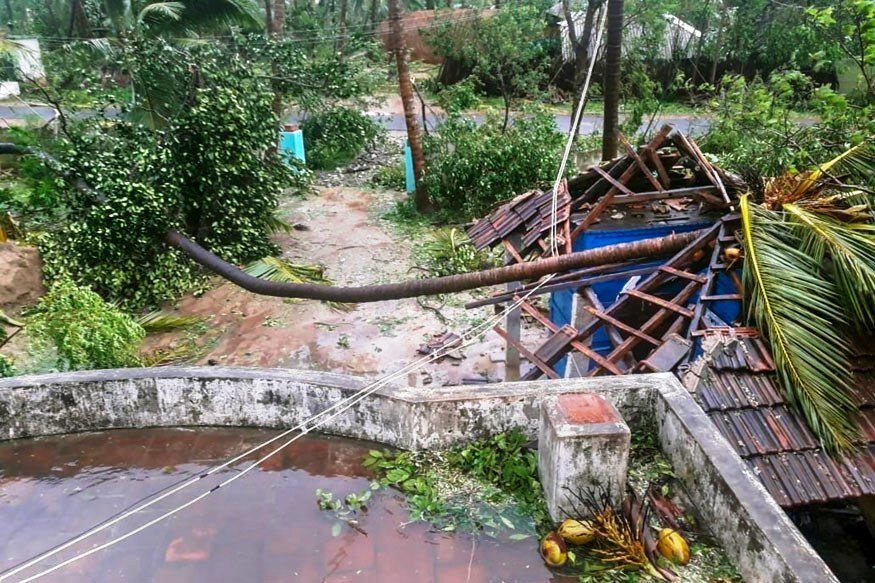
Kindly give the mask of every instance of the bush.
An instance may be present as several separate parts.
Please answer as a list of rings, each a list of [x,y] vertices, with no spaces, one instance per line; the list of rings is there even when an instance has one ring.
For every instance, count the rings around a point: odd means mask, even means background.
[[[60,281],[55,284],[28,315],[27,328],[29,336],[37,348],[44,349],[53,344],[57,350],[57,365],[60,370],[71,370],[141,366],[136,349],[145,335],[143,328],[131,317],[104,301],[95,292],[68,281]]]
[[[80,178],[107,197],[98,205],[93,197],[57,180],[61,206],[66,211],[62,228],[48,233],[40,244],[48,280],[70,279],[130,308],[159,304],[203,284],[202,271],[186,257],[163,243],[168,230],[180,230],[230,263],[243,263],[275,253],[270,234],[280,191],[285,187],[305,188],[310,174],[304,171],[293,172],[276,151],[277,132],[271,106],[273,95],[269,82],[250,69],[242,59],[217,53],[207,46],[199,61],[197,89],[191,89],[191,73],[184,66],[166,92],[190,91],[189,100],[172,102],[175,113],[156,128],[121,120],[88,119],[70,127],[64,139],[53,145],[54,152],[70,175]],[[144,57],[152,55],[152,48],[143,48]],[[33,176],[32,183],[45,178]]]
[[[438,93],[438,103],[446,112],[460,112],[477,107],[480,103],[480,99],[475,89],[473,80],[469,78],[461,82],[444,88]]]
[[[12,377],[16,374],[14,366],[11,360],[7,357],[0,355],[0,378]]]
[[[399,165],[387,166],[383,166],[377,169],[372,179],[371,184],[376,187],[403,192],[406,191],[406,171],[403,163]]]
[[[364,114],[354,109],[343,107],[335,107],[311,115],[302,122],[301,127],[304,134],[308,165],[314,169],[330,170],[348,164],[357,158],[367,146],[372,145],[382,131],[380,126]]]
[[[443,218],[451,222],[460,222],[484,215],[497,203],[508,199],[529,189],[548,184],[554,179],[559,163],[563,137],[556,129],[553,116],[540,109],[519,118],[503,133],[501,120],[490,114],[480,127],[472,119],[452,114],[436,133],[426,138],[424,142],[427,159],[427,174],[422,177],[422,184],[431,200],[440,207]]]
[[[774,73],[765,81],[758,78],[750,82],[739,76],[724,76],[718,93],[709,105],[713,115],[709,131],[700,142],[703,150],[717,156],[721,165],[731,170],[754,173],[760,176],[776,176],[784,172],[809,168],[875,135],[875,106],[856,106],[828,87],[813,88],[811,79],[797,71]],[[795,112],[812,110],[820,117],[816,122],[801,125]]]

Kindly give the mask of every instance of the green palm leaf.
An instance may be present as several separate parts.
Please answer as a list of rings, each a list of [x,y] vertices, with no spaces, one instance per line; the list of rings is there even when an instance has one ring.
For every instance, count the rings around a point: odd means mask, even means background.
[[[848,393],[851,379],[848,344],[840,332],[841,316],[837,314],[839,295],[836,285],[823,276],[822,263],[801,249],[796,224],[783,220],[782,215],[752,204],[747,194],[741,202],[745,248],[744,283],[750,294],[749,313],[770,343],[779,379],[789,402],[801,413],[828,452],[841,452],[851,447],[860,432],[852,417],[857,408]]]
[[[271,281],[290,283],[312,283],[322,285],[333,285],[332,281],[324,276],[324,269],[320,266],[290,263],[275,257],[265,257],[250,264],[244,268],[244,272],[252,276]],[[348,311],[352,309],[353,305],[337,302],[326,302],[331,308],[341,311]]]
[[[167,21],[179,21],[186,7],[182,2],[169,1],[167,2],[157,2],[149,4],[142,8],[138,14],[137,19],[139,24],[150,23],[161,23]]]
[[[782,208],[799,227],[796,231],[801,243],[800,251],[809,255],[822,266],[826,258],[830,258],[839,300],[848,319],[860,331],[875,329],[875,225],[867,222],[841,222],[808,210],[801,205],[785,204]]]
[[[203,316],[172,314],[159,310],[142,315],[137,319],[137,323],[149,334],[187,328],[204,321]]]

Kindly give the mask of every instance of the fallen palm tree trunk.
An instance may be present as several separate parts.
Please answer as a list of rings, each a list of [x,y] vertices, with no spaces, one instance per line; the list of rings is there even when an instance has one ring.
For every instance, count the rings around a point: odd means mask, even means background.
[[[183,252],[199,264],[220,276],[251,292],[263,295],[352,303],[363,303],[459,292],[504,283],[533,279],[582,267],[621,262],[636,258],[666,255],[679,251],[701,235],[701,231],[685,233],[615,245],[492,269],[451,276],[414,280],[399,283],[356,287],[338,287],[319,285],[272,282],[249,275],[177,232],[169,232],[165,239],[167,243]]]

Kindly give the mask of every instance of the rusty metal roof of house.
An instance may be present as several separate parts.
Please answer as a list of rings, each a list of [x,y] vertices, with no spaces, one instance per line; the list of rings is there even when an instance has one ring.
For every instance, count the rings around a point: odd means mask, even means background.
[[[853,398],[860,409],[858,417],[863,441],[858,451],[840,460],[826,454],[800,415],[790,407],[782,395],[768,350],[755,331],[724,328],[707,330],[714,344],[696,391],[701,405],[720,432],[751,467],[778,503],[786,508],[875,494],[875,355],[859,354],[856,365]]]
[[[736,181],[732,176],[709,164],[692,140],[680,134],[673,134],[667,125],[648,144],[637,149],[626,143],[627,155],[595,166],[570,179],[559,188],[557,224],[561,244],[570,243],[582,230],[600,222],[607,209],[612,209],[612,213],[650,215],[646,220],[668,224],[685,218],[692,208],[715,212],[713,219],[719,218],[728,206],[726,193],[731,192]],[[521,256],[533,250],[537,252],[548,248],[545,238],[551,229],[552,191],[533,190],[509,201],[468,227],[467,232],[476,247],[480,249],[503,243],[506,247],[511,239],[517,239],[514,248]]]

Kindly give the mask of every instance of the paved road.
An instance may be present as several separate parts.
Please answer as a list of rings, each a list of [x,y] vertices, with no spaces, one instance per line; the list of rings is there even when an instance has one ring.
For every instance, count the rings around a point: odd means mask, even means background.
[[[0,120],[23,120],[37,116],[47,121],[53,118],[55,113],[53,108],[44,106],[2,105],[0,109]],[[689,116],[666,116],[657,119],[654,125],[658,127],[666,123],[671,123],[679,130],[686,133],[701,134],[709,128],[709,120],[703,117]],[[404,118],[401,114],[374,112],[367,113],[389,131],[402,132],[406,130]],[[581,124],[581,133],[585,135],[601,130],[602,125],[602,116],[585,115]],[[554,118],[560,131],[567,132],[570,125],[570,115],[558,115]],[[441,119],[432,114],[428,114],[426,119],[429,127],[435,127]],[[484,115],[475,113],[474,118],[478,123],[482,123]],[[290,123],[298,120],[298,116],[293,114],[287,118]],[[77,112],[81,115],[88,115],[84,112]]]

